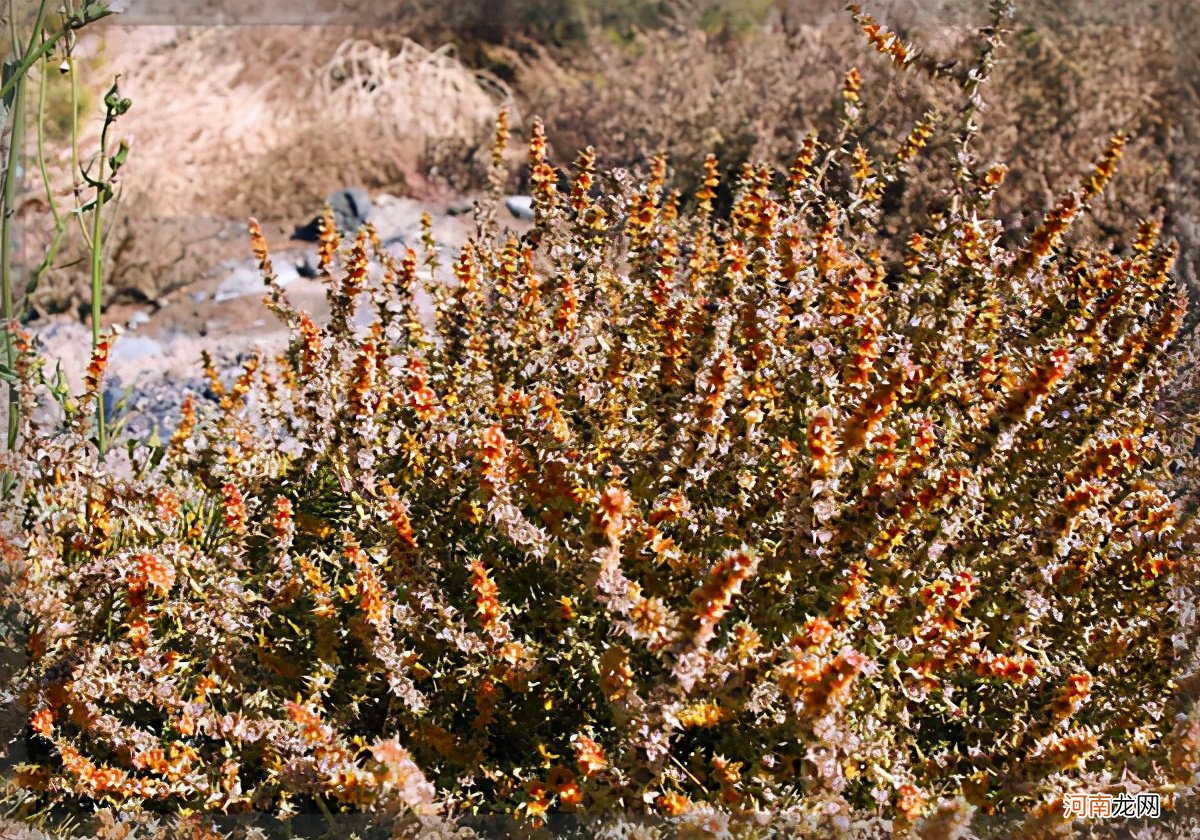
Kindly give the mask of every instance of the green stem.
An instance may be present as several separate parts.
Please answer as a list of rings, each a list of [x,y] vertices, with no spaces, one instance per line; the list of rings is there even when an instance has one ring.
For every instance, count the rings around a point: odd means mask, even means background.
[[[92,324],[92,350],[94,354],[100,342],[103,277],[102,209],[104,200],[104,170],[108,124],[106,121],[101,137],[101,147],[98,161],[96,197],[92,223],[91,256],[91,302]],[[107,443],[107,436],[102,385],[97,383],[96,399],[97,441],[99,459],[103,462]]]
[[[14,317],[14,301],[12,271],[12,225],[16,210],[16,174],[20,162],[24,139],[23,134],[25,114],[25,85],[23,77],[20,84],[16,85],[10,117],[11,128],[8,158],[4,175],[3,202],[3,214],[0,220],[0,315],[3,321],[5,359],[10,370],[16,370],[16,355],[12,325]],[[14,382],[8,385],[8,416],[6,446],[8,450],[15,449],[19,427],[18,387]]]
[[[37,157],[39,169],[48,204],[56,225],[56,230],[64,225],[55,199],[46,160],[45,139],[45,116],[47,108],[46,102],[50,67],[49,63],[44,63],[42,67],[42,78],[39,90],[39,101],[37,115]]]
[[[22,321],[30,314],[32,297],[46,273],[52,266],[65,237],[66,223],[59,210],[50,179],[49,168],[46,161],[45,142],[45,125],[46,101],[50,63],[43,63],[37,115],[37,160],[47,201],[55,223],[54,238],[42,261],[30,275],[26,282],[18,317]]]

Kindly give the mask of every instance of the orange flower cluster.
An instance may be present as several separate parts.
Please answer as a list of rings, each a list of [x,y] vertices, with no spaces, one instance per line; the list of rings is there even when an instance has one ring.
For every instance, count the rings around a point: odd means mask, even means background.
[[[416,548],[417,544],[413,528],[406,505],[401,500],[396,490],[388,482],[381,482],[380,488],[384,496],[387,514],[395,534],[401,542],[411,548]]]
[[[430,386],[425,366],[420,360],[414,359],[409,362],[408,371],[408,397],[406,401],[413,409],[420,420],[430,420],[439,414],[439,409],[437,396]]]
[[[316,709],[310,704],[302,704],[297,702],[287,701],[286,708],[288,718],[293,722],[298,724],[305,739],[315,743],[327,743],[333,739],[333,730],[329,725],[323,722]]]
[[[907,46],[893,33],[880,26],[871,15],[863,12],[858,4],[850,4],[847,8],[877,51],[890,57],[897,66],[903,67],[913,59],[911,48]]]
[[[744,763],[730,761],[722,755],[712,757],[713,774],[720,787],[720,801],[726,805],[735,808],[741,805],[745,798],[740,788],[743,784],[741,772]]]
[[[530,143],[530,178],[534,201],[535,212],[547,212],[556,199],[557,189],[557,174],[552,166],[546,161],[546,143],[544,127],[540,119],[535,118]]]
[[[506,481],[510,448],[509,443],[500,425],[493,425],[484,431],[480,438],[480,460],[483,466],[482,473],[485,485],[490,490],[494,490]]]
[[[847,576],[847,582],[840,591],[831,613],[832,617],[839,620],[852,621],[857,617],[861,609],[868,580],[865,563],[855,562],[850,565]]]
[[[706,156],[703,164],[704,170],[704,177],[696,194],[696,198],[699,203],[699,212],[706,216],[712,213],[713,207],[712,203],[716,196],[715,188],[719,185],[720,181],[717,157],[711,153]]]
[[[1050,707],[1057,718],[1064,719],[1076,714],[1090,696],[1093,681],[1091,675],[1086,672],[1070,674],[1065,685],[1061,687]]]
[[[351,416],[360,419],[368,418],[373,415],[379,406],[379,399],[375,390],[375,382],[378,364],[377,341],[379,337],[380,326],[377,321],[375,325],[375,339],[363,341],[355,360],[354,374],[349,396],[349,408]]]
[[[575,165],[576,175],[571,188],[570,203],[576,213],[583,216],[592,205],[590,193],[595,183],[594,173],[595,167],[595,150],[590,145],[578,154]]]
[[[131,595],[142,595],[149,588],[155,590],[159,595],[164,597],[168,595],[175,582],[175,570],[171,563],[148,552],[141,552],[134,559],[134,568],[128,574],[126,578]]]
[[[711,702],[702,702],[688,706],[676,713],[676,717],[681,727],[685,728],[709,728],[717,725],[729,717],[729,713],[718,704]]]
[[[1046,216],[1042,223],[1032,234],[1027,252],[1029,265],[1036,267],[1057,246],[1066,230],[1071,225],[1081,209],[1081,203],[1078,196],[1072,194],[1058,202]]]
[[[260,225],[257,219],[251,218],[249,222],[249,229],[251,250],[258,262],[260,272],[266,277],[274,276],[273,268],[269,257],[267,244]]]
[[[1057,735],[1051,737],[1039,747],[1038,754],[1039,759],[1050,764],[1056,772],[1061,772],[1080,769],[1088,758],[1096,753],[1099,747],[1095,733],[1085,728],[1061,736]]]
[[[593,778],[608,766],[604,751],[596,741],[584,734],[577,734],[572,737],[571,742],[575,752],[576,761],[581,774],[585,778]]]
[[[826,618],[819,616],[806,620],[801,632],[792,638],[791,645],[796,648],[822,648],[832,639],[834,631],[832,623]]]
[[[333,260],[341,244],[341,239],[336,227],[335,219],[332,208],[327,205],[324,209],[319,224],[318,265],[322,272],[327,271]]]
[[[365,617],[370,624],[377,625],[383,624],[386,618],[383,590],[379,580],[375,574],[368,556],[349,533],[343,536],[347,544],[344,553],[355,570],[355,579],[359,603]]]
[[[631,495],[620,484],[612,483],[600,493],[598,508],[592,514],[592,529],[601,533],[612,543],[618,542],[626,527],[626,519],[633,507]]]
[[[844,100],[848,103],[856,103],[860,102],[860,96],[862,81],[861,73],[855,68],[851,68],[847,73],[845,77],[842,89],[842,95]]]
[[[812,464],[811,469],[813,476],[819,478],[830,474],[836,466],[839,444],[829,412],[823,411],[814,416],[808,425],[807,438],[807,445]]]
[[[778,679],[781,688],[787,696],[794,699],[802,696],[803,706],[806,715],[821,717],[842,706],[847,699],[853,683],[870,663],[869,658],[858,652],[847,649],[830,658],[819,657],[813,654],[804,654],[794,659],[779,672]]]
[[[500,627],[501,606],[498,599],[499,589],[492,580],[486,567],[478,558],[471,561],[468,567],[471,573],[471,587],[475,595],[475,614],[479,617],[481,625],[486,632],[491,633]]]
[[[233,483],[226,483],[222,488],[222,493],[224,504],[224,522],[227,529],[233,534],[242,535],[247,532],[247,513],[242,495],[239,489]]]
[[[573,809],[581,804],[583,800],[583,793],[575,774],[567,768],[560,766],[554,766],[549,772],[546,779],[546,785],[551,793],[556,797],[559,804],[567,810]]]
[[[932,112],[924,116],[914,127],[897,151],[896,156],[897,163],[903,164],[915,158],[925,146],[934,133],[936,117]],[[987,184],[994,188],[997,184]]]
[[[842,434],[841,447],[841,454],[847,456],[858,452],[868,441],[872,433],[887,417],[896,405],[903,387],[903,376],[898,372],[893,372],[886,380],[878,385],[857,408],[847,421]]]
[[[1018,390],[1011,394],[1004,410],[1007,417],[1016,420],[1029,420],[1041,401],[1048,395],[1056,384],[1066,375],[1070,361],[1070,353],[1066,348],[1058,347],[1050,352],[1048,361],[1034,370],[1030,377]]]
[[[155,513],[161,522],[168,525],[175,523],[180,515],[180,501],[177,495],[167,488],[163,488],[158,493],[156,497]]]
[[[698,647],[704,647],[714,636],[716,627],[728,611],[734,597],[740,593],[742,585],[754,574],[760,559],[755,552],[743,548],[729,553],[714,565],[703,585],[696,589],[690,596],[692,629],[692,643]]]
[[[283,496],[277,496],[274,503],[274,511],[270,521],[272,531],[280,547],[286,550],[291,543],[294,535],[295,527],[292,504],[290,500]]]
[[[507,105],[502,105],[498,113],[496,123],[496,129],[491,149],[491,159],[493,170],[499,170],[503,169],[505,162],[504,156],[510,137],[509,112]]]
[[[177,452],[194,434],[197,423],[197,418],[194,395],[190,392],[185,395],[181,410],[181,419],[170,439],[170,447]]]
[[[976,672],[980,677],[1006,679],[1018,683],[1024,683],[1036,675],[1037,671],[1036,661],[1028,657],[1010,657],[1004,654],[984,655],[980,657],[976,664]]]
[[[114,337],[110,334],[100,337],[92,352],[85,376],[85,394],[94,395],[100,392],[101,384],[108,362]]]
[[[49,738],[53,734],[54,726],[54,712],[48,708],[41,708],[34,713],[30,720],[31,728],[36,732],[44,737]]]
[[[555,327],[561,335],[565,336],[569,340],[573,340],[578,324],[579,303],[573,279],[568,275],[563,277],[560,293],[560,302],[555,314]]]
[[[921,817],[925,809],[925,798],[917,787],[911,784],[903,784],[897,790],[896,810],[908,822],[914,822]]]
[[[687,811],[691,804],[690,800],[685,796],[677,792],[671,791],[660,794],[655,800],[655,804],[665,816],[672,817],[679,816]]]
[[[1083,195],[1085,202],[1099,195],[1114,175],[1128,138],[1126,134],[1120,133],[1111,138],[1108,149],[1103,157],[1097,164],[1094,170],[1085,180],[1082,186]]]
[[[312,376],[317,369],[322,351],[322,342],[321,331],[313,322],[307,313],[301,313],[300,317],[301,343],[301,374],[305,376]]]
[[[741,184],[741,196],[732,209],[730,218],[736,227],[749,233],[760,243],[766,243],[775,236],[781,206],[772,196],[771,182],[772,174],[767,166],[752,167],[747,165],[743,174]]]

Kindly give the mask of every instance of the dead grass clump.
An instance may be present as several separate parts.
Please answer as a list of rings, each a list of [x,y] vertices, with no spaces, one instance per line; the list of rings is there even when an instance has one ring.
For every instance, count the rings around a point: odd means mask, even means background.
[[[113,292],[151,298],[211,268],[194,249],[170,248],[171,239],[189,240],[189,227],[211,228],[215,219],[242,218],[293,219],[311,212],[332,191],[352,183],[391,193],[429,195],[418,170],[428,147],[455,138],[486,138],[498,105],[509,97],[505,86],[482,79],[458,61],[451,49],[432,51],[405,39],[386,49],[361,39],[355,30],[310,27],[178,28],[167,40],[162,29],[150,32],[110,30],[106,71],[122,74],[122,89],[136,104],[120,124],[121,135],[135,139],[123,186],[123,211],[109,244]],[[67,266],[45,284],[53,292],[40,303],[52,309],[66,306],[84,280],[80,266]]]
[[[449,138],[485,136],[498,105],[508,94],[501,86],[484,83],[448,50],[430,51],[407,39],[390,51],[355,37],[351,30],[270,27],[266,28],[183,30],[170,45],[132,66],[124,86],[137,105],[124,127],[139,138],[138,158],[131,164],[127,190],[165,215],[215,210],[224,215],[256,214],[272,218],[288,217],[299,201],[315,201],[348,182],[365,181],[368,188],[403,191],[427,144]],[[155,79],[172,78],[170,89]]]

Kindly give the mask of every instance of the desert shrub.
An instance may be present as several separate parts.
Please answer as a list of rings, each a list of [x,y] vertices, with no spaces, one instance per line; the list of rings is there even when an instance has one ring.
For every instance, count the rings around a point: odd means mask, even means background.
[[[1171,448],[1154,412],[1185,303],[1170,274],[1176,248],[1147,220],[1126,252],[1065,237],[1113,177],[1125,138],[1097,138],[1097,163],[1074,174],[1026,242],[1006,247],[993,211],[1005,168],[978,162],[970,104],[890,138],[862,134],[861,114],[872,94],[854,69],[842,81],[840,125],[805,141],[787,169],[748,165],[733,184],[727,220],[713,215],[721,165],[710,157],[687,213],[660,155],[642,174],[597,172],[590,148],[576,158],[569,191],[560,193],[540,122],[529,143],[536,223],[526,238],[502,240],[481,210],[478,234],[447,268],[432,243],[389,255],[367,227],[343,245],[329,224],[320,251],[332,316],[321,325],[288,304],[257,226],[250,228],[272,306],[293,334],[285,355],[251,359],[232,383],[209,371],[220,410],[198,419],[190,397],[174,438],[98,464],[78,407],[56,433],[26,421],[22,528],[3,544],[12,579],[8,603],[28,632],[29,666],[18,683],[29,705],[32,760],[17,777],[37,803],[136,802],[153,811],[376,809],[386,814],[504,812],[536,825],[553,812],[654,811],[713,830],[772,822],[788,836],[827,836],[867,816],[930,836],[950,836],[982,811],[989,829],[1039,837],[1061,826],[1063,793],[1156,790],[1174,804],[1195,780],[1200,724],[1177,686],[1175,579],[1193,573],[1195,529],[1164,488]],[[905,171],[941,181],[938,205],[897,231],[879,227],[885,192]],[[861,15],[877,47],[902,68],[941,72]],[[973,98],[989,74],[1004,17],[998,4],[996,28],[958,90]],[[493,189],[503,185],[506,121],[495,137]],[[31,399],[40,365],[27,345],[19,373]],[[108,344],[94,358],[85,401],[98,389]]]
[[[552,148],[568,151],[594,144],[608,166],[630,166],[644,159],[647,150],[663,149],[678,165],[673,186],[694,191],[705,154],[717,151],[727,172],[735,173],[746,160],[767,160],[786,167],[799,137],[836,119],[837,99],[829,95],[839,70],[854,61],[856,33],[845,21],[810,3],[782,2],[773,23],[726,38],[692,25],[683,33],[644,29],[627,44],[596,37],[570,51],[534,45],[503,54],[526,112],[542,115]],[[1116,242],[1132,240],[1138,221],[1157,206],[1168,208],[1167,229],[1189,245],[1195,241],[1190,195],[1194,140],[1184,137],[1199,99],[1187,86],[1188,49],[1160,48],[1161,44],[1188,43],[1183,5],[1167,4],[1180,20],[1065,4],[1021,4],[1014,22],[1014,35],[1001,54],[1005,69],[989,92],[987,109],[977,117],[987,127],[977,146],[982,159],[1007,162],[1011,174],[994,207],[1014,245],[1029,234],[1055,200],[1062,160],[1089,157],[1095,138],[1126,130],[1130,135],[1130,163],[1120,175],[1126,187],[1093,204],[1078,226],[1081,231]],[[949,3],[935,10],[918,5],[890,4],[892,28],[917,32],[937,61],[967,67],[978,41],[969,22],[979,18],[980,4]],[[863,109],[864,130],[894,137],[929,111],[944,112],[947,90],[924,76],[889,77],[870,64],[860,65],[867,83],[885,82],[883,92]],[[912,172],[888,187],[882,224],[900,226],[910,214],[931,206],[941,185]],[[1189,248],[1183,249],[1184,276],[1194,279]]]

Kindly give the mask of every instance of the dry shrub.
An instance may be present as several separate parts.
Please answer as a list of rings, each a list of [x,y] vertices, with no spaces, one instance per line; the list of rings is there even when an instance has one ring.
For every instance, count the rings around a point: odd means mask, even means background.
[[[1171,497],[1164,472],[1175,453],[1156,411],[1185,307],[1170,273],[1177,248],[1149,220],[1118,250],[1070,230],[1101,197],[1123,153],[1120,138],[1095,138],[1094,164],[1061,174],[1066,186],[1026,242],[1005,246],[994,202],[1004,171],[976,158],[969,129],[953,106],[936,127],[878,137],[863,120],[873,100],[852,71],[840,87],[842,122],[802,145],[786,170],[747,165],[731,188],[727,218],[714,215],[720,165],[707,158],[690,211],[669,188],[666,158],[655,158],[644,177],[597,173],[591,151],[579,154],[568,194],[560,193],[540,123],[529,143],[536,225],[525,238],[501,240],[485,215],[442,286],[432,239],[394,259],[367,228],[344,246],[328,224],[320,252],[332,317],[319,325],[287,302],[258,229],[250,231],[275,310],[292,331],[289,350],[277,359],[252,358],[231,383],[208,371],[220,409],[198,420],[190,403],[172,440],[97,464],[81,409],[58,431],[23,425],[21,529],[9,542],[10,604],[29,632],[30,665],[18,682],[29,701],[33,760],[16,778],[38,803],[138,802],[151,811],[377,809],[385,814],[507,812],[531,828],[552,810],[589,816],[632,808],[678,818],[687,837],[774,821],[787,836],[827,837],[862,820],[891,819],[898,833],[953,834],[982,811],[989,833],[1044,838],[1061,831],[1065,792],[1155,791],[1178,804],[1200,772],[1200,717],[1177,688],[1178,589],[1196,574],[1196,518]],[[883,228],[885,194],[905,173],[950,195],[894,231]],[[32,405],[39,361],[26,347],[18,373]],[[503,184],[503,127],[493,151],[493,187]],[[912,53],[875,33],[900,65]],[[81,405],[99,388],[100,353]]]
[[[122,123],[122,130],[137,137],[137,156],[132,158],[125,191],[140,213],[175,216],[193,215],[289,218],[341,186],[358,182],[370,189],[403,191],[427,145],[450,138],[484,137],[505,91],[486,84],[445,49],[432,52],[408,40],[389,50],[370,44],[346,30],[300,27],[182,29],[172,42],[128,67],[121,88],[137,105]]]
[[[635,164],[661,148],[693,179],[706,152],[718,151],[728,172],[736,172],[745,159],[765,159],[785,166],[804,132],[829,123],[837,102],[829,93],[835,74],[852,62],[855,34],[846,21],[793,2],[763,30],[731,37],[691,27],[686,35],[652,30],[640,33],[631,44],[617,44],[598,36],[568,51],[530,44],[490,54],[517,77],[516,90],[529,112],[543,115],[552,147],[567,150],[594,144],[614,167]],[[1162,47],[1187,40],[1168,18],[1113,12],[1113,22],[1103,20],[1110,11],[1027,3],[1020,8],[1013,40],[1003,54],[1004,72],[989,92],[980,152],[986,158],[1008,162],[1008,188],[997,207],[1012,243],[1027,235],[1062,189],[1062,162],[1092,155],[1095,137],[1130,132],[1130,163],[1120,176],[1126,188],[1095,206],[1083,228],[1117,242],[1130,239],[1140,218],[1166,210],[1169,232],[1183,240],[1182,277],[1195,284],[1191,244],[1198,244],[1194,209],[1200,199],[1192,159],[1198,143],[1185,135],[1200,100],[1183,66],[1194,53]],[[866,116],[872,134],[891,136],[946,101],[941,89],[922,77],[898,79],[861,65],[871,100]],[[979,12],[935,12],[910,4],[895,4],[888,25],[923,42],[939,60],[960,62],[974,50],[967,21]],[[885,208],[893,228],[935,198],[932,187],[906,180],[890,189]],[[1188,27],[1184,3],[1168,4]]]
[[[135,140],[129,163],[122,176],[122,204],[109,246],[111,293],[152,299],[202,275],[226,255],[215,253],[206,260],[203,245],[222,229],[227,219],[254,216],[295,222],[305,220],[330,192],[352,184],[399,194],[431,196],[433,188],[419,172],[427,148],[449,140],[483,139],[507,90],[465,68],[448,48],[432,52],[407,39],[393,39],[390,47],[374,46],[346,28],[282,27],[137,28],[110,30],[104,71],[121,74],[121,88],[136,104],[118,125],[119,134]],[[69,247],[59,271],[48,280],[39,305],[55,310],[78,298],[83,272]],[[83,146],[90,149],[96,138],[84,135]]]

